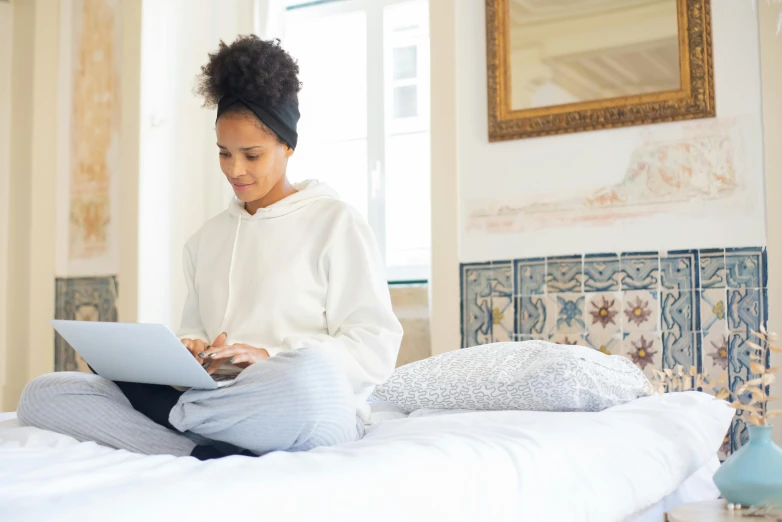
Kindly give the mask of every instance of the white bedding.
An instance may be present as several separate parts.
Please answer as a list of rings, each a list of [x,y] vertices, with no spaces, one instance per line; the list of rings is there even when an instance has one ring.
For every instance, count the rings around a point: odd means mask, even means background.
[[[691,392],[644,398],[597,413],[482,412],[421,416],[381,422],[370,427],[363,441],[304,453],[276,453],[260,458],[233,457],[207,462],[168,456],[145,456],[107,448],[36,429],[20,427],[14,418],[0,422],[0,514],[3,521],[169,520],[208,521],[231,518],[244,521],[287,520],[349,521],[361,518],[380,521],[587,521],[606,522],[631,520],[677,489],[689,477],[712,461],[734,412],[723,403],[705,394]]]

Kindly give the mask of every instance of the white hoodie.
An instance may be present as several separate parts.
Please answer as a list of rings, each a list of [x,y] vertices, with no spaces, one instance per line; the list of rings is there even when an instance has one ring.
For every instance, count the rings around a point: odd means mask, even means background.
[[[394,369],[403,331],[392,311],[388,287],[375,239],[366,221],[350,206],[338,200],[336,193],[326,185],[315,181],[307,181],[295,186],[298,192],[250,216],[239,199],[234,199],[227,210],[211,219],[187,242],[184,252],[184,270],[188,288],[179,337],[211,342],[224,331],[228,335],[227,344],[242,343],[267,350],[270,355],[307,346],[328,351],[338,359],[354,389],[358,414],[367,421],[369,410],[366,400],[376,385],[386,380]]]

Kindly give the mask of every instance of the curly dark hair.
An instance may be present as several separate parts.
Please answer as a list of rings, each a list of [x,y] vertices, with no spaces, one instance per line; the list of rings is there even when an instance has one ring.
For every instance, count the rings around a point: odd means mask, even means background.
[[[299,68],[295,60],[282,48],[278,39],[265,41],[253,34],[238,36],[234,42],[227,46],[221,39],[218,50],[209,54],[209,61],[201,69],[196,81],[195,93],[203,97],[203,107],[216,108],[220,98],[228,94],[239,95],[262,103],[273,104],[284,99],[298,102],[297,94],[302,85],[298,79]]]

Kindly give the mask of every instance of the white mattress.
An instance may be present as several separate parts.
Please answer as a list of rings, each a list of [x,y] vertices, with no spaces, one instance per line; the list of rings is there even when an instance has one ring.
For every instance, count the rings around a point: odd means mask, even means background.
[[[723,403],[705,394],[689,392],[645,398],[598,413],[478,412],[447,415],[421,415],[374,424],[362,441],[303,453],[275,453],[259,458],[233,457],[207,462],[168,456],[145,456],[99,446],[37,429],[20,427],[13,417],[0,422],[0,511],[3,521],[175,520],[208,521],[230,517],[245,521],[346,521],[360,518],[375,521],[588,521],[604,522],[632,520],[666,507],[686,479],[711,464],[734,412]],[[712,473],[707,467],[693,489],[700,500],[717,496],[707,480]]]

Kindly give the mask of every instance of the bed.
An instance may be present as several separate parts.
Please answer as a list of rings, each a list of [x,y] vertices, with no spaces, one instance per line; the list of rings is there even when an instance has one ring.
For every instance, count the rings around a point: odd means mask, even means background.
[[[217,520],[340,521],[364,519],[375,522],[450,521],[660,521],[664,511],[679,503],[712,499],[719,496],[710,478],[717,466],[716,453],[734,412],[723,403],[697,391],[646,397],[596,413],[553,413],[514,411],[470,412],[415,411],[408,416],[375,408],[365,439],[354,443],[302,453],[275,453],[259,458],[233,457],[205,462],[169,456],[143,456],[20,425],[12,413],[0,418],[0,516],[4,522],[57,520],[62,521]]]

